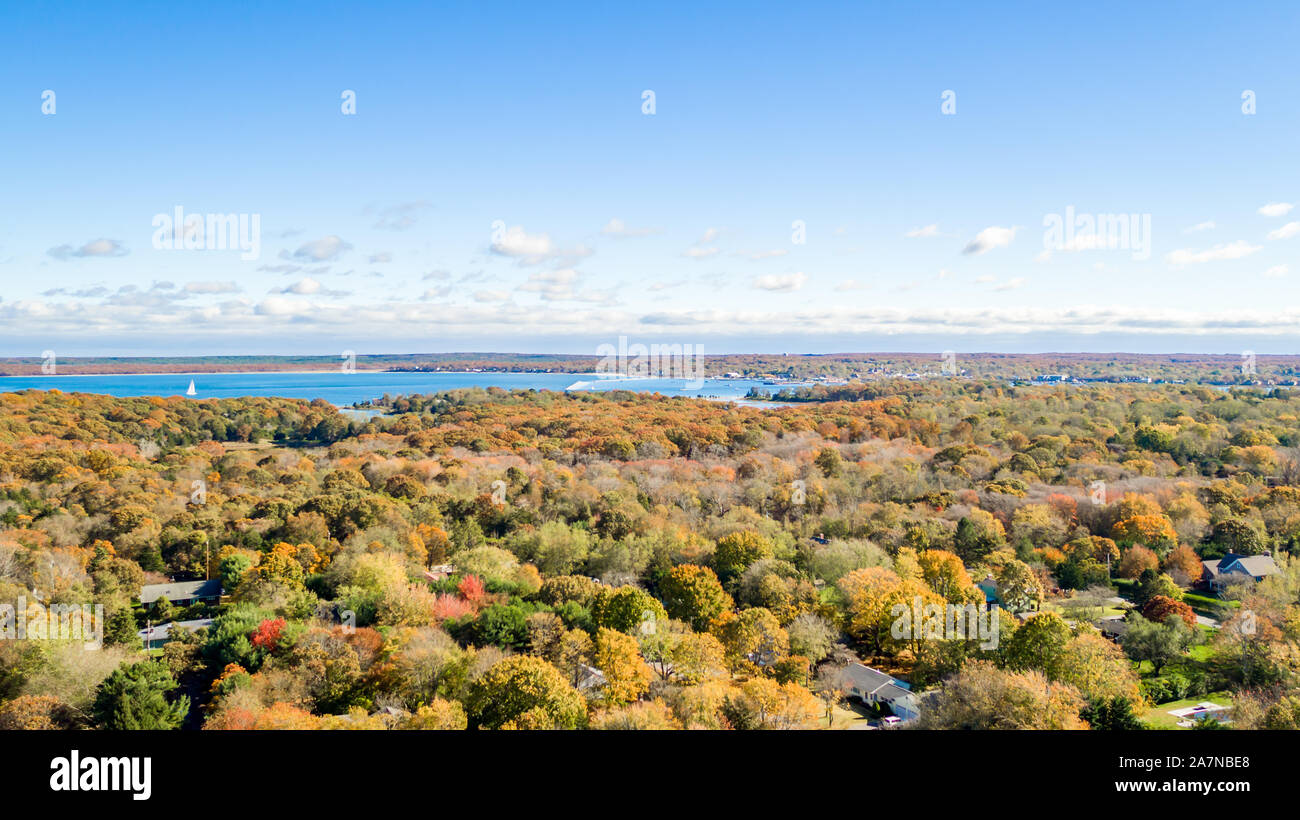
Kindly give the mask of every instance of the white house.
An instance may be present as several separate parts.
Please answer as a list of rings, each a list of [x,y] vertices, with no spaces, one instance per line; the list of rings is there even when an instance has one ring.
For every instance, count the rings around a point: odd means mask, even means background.
[[[903,722],[914,720],[920,716],[920,703],[908,684],[889,675],[859,663],[854,663],[845,668],[846,682],[846,694],[856,698],[867,704],[888,706],[892,713]]]

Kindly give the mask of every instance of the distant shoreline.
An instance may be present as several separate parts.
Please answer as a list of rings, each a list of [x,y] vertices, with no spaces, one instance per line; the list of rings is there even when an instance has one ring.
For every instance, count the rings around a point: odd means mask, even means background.
[[[79,372],[48,374],[41,373],[27,374],[0,374],[0,379],[15,378],[32,379],[47,378],[52,379],[76,377],[91,377],[100,378],[154,376],[197,376],[220,375],[234,376],[249,375],[310,375],[324,373],[336,373],[344,375],[337,367],[303,370],[241,370],[237,371],[153,370],[114,372]],[[500,370],[427,370],[405,369],[358,369],[346,375],[364,375],[414,373],[458,375],[563,375],[600,377],[600,374],[571,371],[539,370],[532,371]]]
[[[692,356],[684,352],[620,358],[616,368],[645,367],[652,373],[696,373],[716,382],[759,381],[768,386],[791,389],[810,387],[831,389],[849,384],[878,382],[900,378],[916,381],[950,376],[1007,383],[1119,383],[1134,382],[1245,387],[1300,386],[1300,355],[1256,354],[1247,351],[1239,355],[1215,354],[1045,353],[1009,354],[946,351],[938,353],[716,354]],[[57,373],[41,373],[45,361],[32,357],[0,357],[0,382],[30,378],[32,386],[41,386],[45,377],[170,376],[177,378],[303,376],[341,373],[344,361],[352,368],[351,374],[418,374],[489,378],[568,377],[590,379],[609,364],[604,357],[586,355],[467,352],[435,354],[360,354],[347,360],[337,356],[146,356],[49,358]]]

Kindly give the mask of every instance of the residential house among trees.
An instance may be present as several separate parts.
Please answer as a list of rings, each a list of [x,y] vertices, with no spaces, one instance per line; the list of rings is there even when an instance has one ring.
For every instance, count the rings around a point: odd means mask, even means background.
[[[883,705],[889,707],[892,714],[905,722],[919,718],[920,710],[918,698],[910,689],[908,684],[889,675],[859,663],[854,663],[847,666],[845,672],[848,683],[845,693],[869,705]]]
[[[144,585],[140,597],[141,604],[150,605],[163,597],[176,606],[188,606],[196,602],[217,603],[224,592],[219,579],[207,580]]]
[[[1280,571],[1271,554],[1247,556],[1228,552],[1222,559],[1203,561],[1204,573],[1200,581],[1213,592],[1220,592],[1229,582],[1246,580],[1257,582]]]

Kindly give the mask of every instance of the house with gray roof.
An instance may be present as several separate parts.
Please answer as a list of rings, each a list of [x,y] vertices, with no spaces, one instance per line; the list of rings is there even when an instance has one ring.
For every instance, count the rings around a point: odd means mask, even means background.
[[[598,668],[585,664],[577,664],[575,686],[580,691],[586,693],[595,693],[602,689],[607,681],[606,675]]]
[[[853,663],[845,668],[846,694],[856,698],[869,705],[883,705],[888,706],[893,715],[906,722],[917,719],[920,713],[920,703],[918,697],[910,689],[910,685],[889,675],[859,663]]]
[[[1120,616],[1105,617],[1093,622],[1103,636],[1117,642],[1121,640],[1128,630],[1129,624],[1121,614]]]
[[[186,606],[198,602],[217,602],[224,593],[219,579],[144,585],[140,597],[140,602],[148,606],[161,598],[165,598],[174,605]]]
[[[1257,555],[1247,556],[1228,552],[1222,559],[1202,561],[1204,572],[1200,581],[1212,591],[1219,592],[1228,584],[1235,582],[1257,582],[1270,575],[1277,574],[1280,570],[1271,555]]]

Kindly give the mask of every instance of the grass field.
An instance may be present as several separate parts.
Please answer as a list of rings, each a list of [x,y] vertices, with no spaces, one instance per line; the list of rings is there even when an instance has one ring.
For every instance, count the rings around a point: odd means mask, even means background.
[[[1231,698],[1229,692],[1221,691],[1198,697],[1194,697],[1158,705],[1141,715],[1141,719],[1153,728],[1160,729],[1179,729],[1183,728],[1176,725],[1179,719],[1168,712],[1193,706],[1205,700],[1218,705],[1231,706]]]

